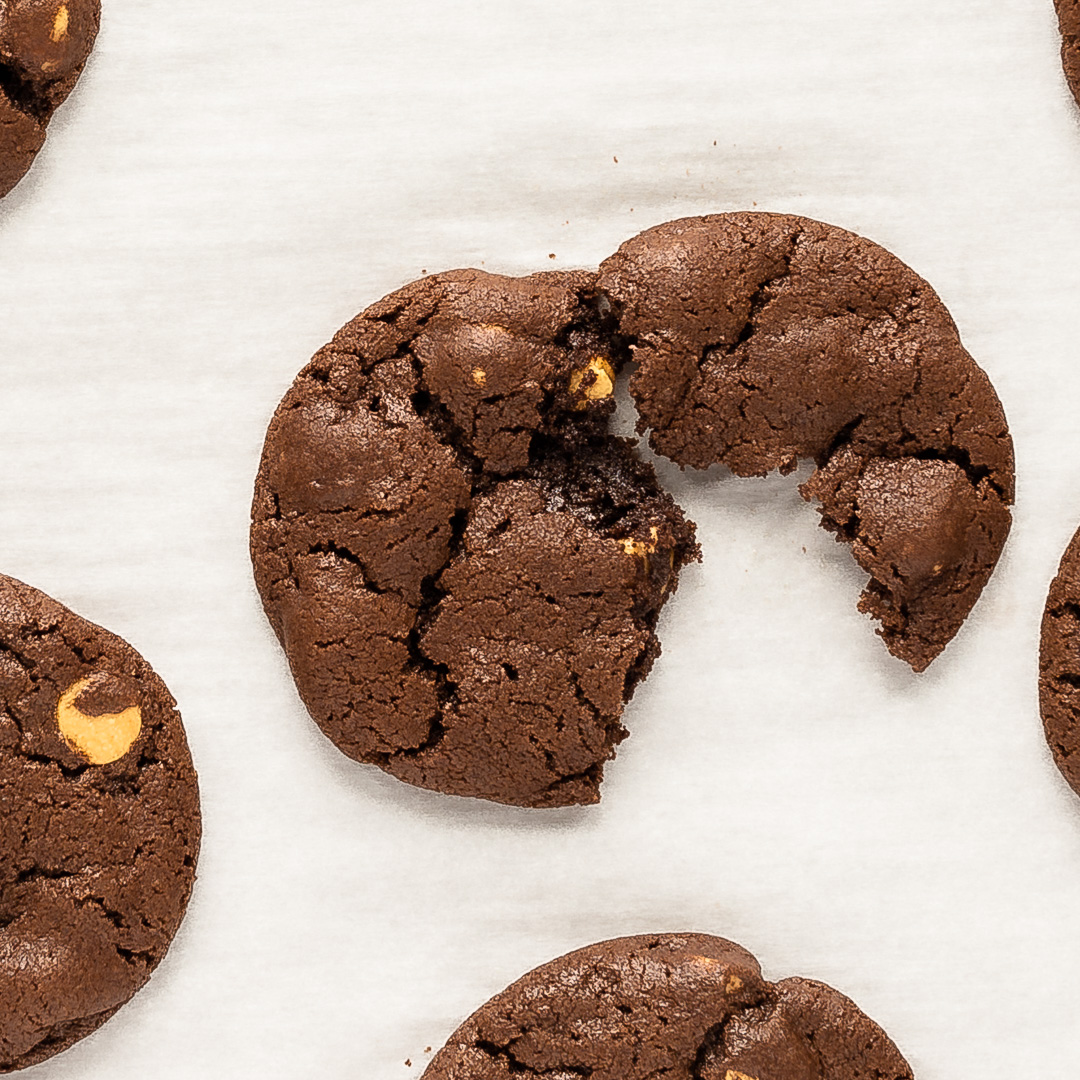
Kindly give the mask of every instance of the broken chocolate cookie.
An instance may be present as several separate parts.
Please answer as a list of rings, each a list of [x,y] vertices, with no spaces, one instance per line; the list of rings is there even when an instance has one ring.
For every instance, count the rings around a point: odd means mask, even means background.
[[[256,486],[250,546],[259,590],[311,715],[345,753],[423,787],[533,807],[596,801],[604,763],[624,734],[620,711],[658,652],[655,622],[685,563],[698,556],[692,529],[629,444],[608,434],[616,375],[628,358],[637,362],[629,386],[654,449],[685,468],[724,463],[740,476],[792,471],[803,458],[818,466],[801,490],[871,577],[859,607],[879,619],[886,646],[918,671],[925,668],[957,632],[993,571],[1010,527],[1013,486],[1012,445],[1001,406],[987,378],[963,348],[949,314],[928,285],[887,251],[846,231],[799,217],[748,213],[680,220],[649,230],[623,245],[599,270],[510,278],[462,270],[417,281],[375,305],[344,328],[298,377],[270,424]]]
[[[659,653],[655,624],[683,566],[698,555],[691,526],[628,443],[607,434],[616,371],[626,356],[590,273],[547,273],[519,279],[459,270],[417,281],[373,306],[347,325],[299,375],[270,424],[256,486],[250,542],[256,579],[269,618],[285,649],[301,696],[320,728],[347,754],[418,786],[517,805],[547,807],[596,802],[605,763],[626,733],[620,721],[624,705]]]
[[[822,983],[796,977],[772,984],[763,979],[757,960],[736,944],[708,935],[680,934],[621,938],[580,949],[532,971],[481,1007],[454,1033],[423,1073],[423,1080],[505,1080],[510,1076],[558,1078],[585,1076],[598,1080],[865,1080],[912,1080],[911,1070],[888,1036],[849,999]]]
[[[176,704],[159,678],[129,645],[28,586],[0,576],[0,1072],[9,1072],[46,1060],[99,1027],[143,986],[165,953],[181,921],[194,880],[201,829],[197,783]]]
[[[1013,452],[1004,413],[989,380],[965,350],[949,313],[928,284],[886,250],[850,232],[805,218],[763,213],[733,213],[668,222],[632,238],[601,266],[597,287],[613,304],[637,365],[629,386],[653,449],[681,465],[702,468],[721,462],[742,477],[791,472],[802,458],[818,466],[800,492],[819,501],[823,526],[851,545],[855,559],[872,576],[859,605],[882,623],[879,631],[890,651],[921,672],[958,631],[994,569],[1010,527],[1014,485]]]
[[[6,195],[26,173],[44,141],[49,120],[74,87],[90,53],[99,28],[100,0],[0,0],[0,197]]]

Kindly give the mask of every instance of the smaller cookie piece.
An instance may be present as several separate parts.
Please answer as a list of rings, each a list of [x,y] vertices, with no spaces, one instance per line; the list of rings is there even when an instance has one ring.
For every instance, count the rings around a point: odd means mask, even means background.
[[[25,174],[43,144],[48,120],[74,87],[90,53],[100,25],[100,0],[0,0],[0,197],[7,194]]]
[[[1013,451],[1003,410],[986,375],[966,352],[947,310],[926,282],[882,247],[840,228],[800,217],[765,213],[730,213],[667,222],[634,237],[601,265],[597,286],[611,301],[638,366],[629,384],[652,448],[684,467],[705,468],[721,462],[739,476],[763,476],[775,469],[786,474],[807,458],[818,466],[800,493],[819,502],[823,526],[851,545],[856,560],[871,576],[858,607],[881,621],[880,634],[889,650],[920,672],[937,656],[963,623],[993,571],[1009,530],[1014,483]]]
[[[147,981],[179,927],[193,883],[200,836],[198,788],[181,721],[169,692],[143,659],[124,641],[79,617],[41,593],[8,577],[0,577],[0,868],[0,1073],[15,1071],[56,1055],[104,1023]]]
[[[619,938],[580,949],[532,971],[480,1008],[454,1033],[423,1073],[423,1080],[505,1080],[512,1076],[550,1080],[584,1076],[597,1080],[864,1080],[912,1080],[912,1071],[884,1032],[846,997],[822,983],[794,977],[773,985],[763,979],[757,961],[737,944],[709,935],[681,934]]]
[[[1039,688],[1041,712],[1046,738],[1059,769],[1074,791],[1080,794],[1080,530],[1077,530],[1062,557],[1057,574],[1050,586],[1044,610],[1041,631]]]

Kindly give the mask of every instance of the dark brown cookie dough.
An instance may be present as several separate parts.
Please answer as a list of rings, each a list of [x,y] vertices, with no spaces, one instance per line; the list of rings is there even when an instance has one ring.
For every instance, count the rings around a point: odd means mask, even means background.
[[[794,977],[772,985],[763,979],[755,958],[734,943],[706,935],[684,934],[621,938],[580,949],[532,971],[479,1009],[454,1033],[423,1074],[425,1080],[505,1080],[512,1076],[567,1080],[584,1075],[596,1080],[899,1080],[911,1080],[911,1069],[883,1031],[842,994],[820,983]]]
[[[199,793],[181,721],[167,688],[129,645],[28,586],[5,576],[0,581],[0,1073],[18,1070],[56,1054],[100,1026],[146,982],[176,933],[192,887],[200,835]]]
[[[1040,708],[1047,740],[1058,767],[1074,791],[1080,794],[1080,531],[1078,529],[1062,557],[1057,574],[1050,587],[1042,619],[1039,678]]]
[[[320,727],[345,753],[422,787],[525,806],[545,807],[596,802],[605,762],[623,735],[622,708],[660,650],[654,630],[662,604],[676,587],[678,571],[697,554],[692,528],[627,442],[606,434],[616,371],[625,354],[612,334],[609,306],[596,294],[590,273],[547,273],[519,279],[459,270],[415,282],[373,306],[345,327],[299,375],[271,422],[256,485],[251,542],[256,579],[269,619],[285,648],[302,698]]]
[[[721,462],[742,477],[792,471],[800,459],[811,459],[818,468],[800,491],[821,503],[822,525],[850,544],[858,563],[872,576],[859,605],[882,622],[879,632],[890,650],[918,671],[924,669],[952,638],[972,608],[996,563],[1009,529],[1014,486],[1012,446],[1002,408],[986,376],[965,351],[949,314],[928,284],[881,247],[841,229],[799,217],[759,213],[735,213],[669,222],[633,238],[602,264],[597,286],[614,304],[638,366],[629,384],[652,448],[683,466],[702,468]]]
[[[44,142],[46,127],[53,114],[74,87],[94,43],[99,28],[100,0],[0,0],[0,197],[7,194],[24,175]]]
[[[1080,102],[1080,0],[1054,0],[1062,39],[1061,53],[1062,63],[1067,82],[1075,98]]]

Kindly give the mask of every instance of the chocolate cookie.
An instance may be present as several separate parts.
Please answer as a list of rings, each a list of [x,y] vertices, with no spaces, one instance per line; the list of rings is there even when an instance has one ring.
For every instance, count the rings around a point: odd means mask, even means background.
[[[1080,531],[1078,529],[1062,557],[1057,574],[1050,587],[1042,619],[1039,681],[1040,707],[1046,737],[1058,767],[1074,791],[1080,794]]]
[[[101,1025],[146,982],[176,933],[192,887],[200,835],[200,820],[197,784],[179,715],[164,684],[129,645],[19,581],[0,576],[0,880],[0,1072],[16,1071],[60,1052]]]
[[[911,1070],[887,1035],[849,999],[822,983],[794,977],[771,985],[762,978],[758,962],[742,948],[718,937],[689,934],[621,938],[580,949],[532,971],[480,1008],[453,1035],[424,1072],[422,1080],[502,1080],[514,1076],[569,1080],[580,1075],[600,1080],[867,1080],[911,1080]]]
[[[256,580],[269,618],[286,651],[302,698],[319,726],[346,754],[422,787],[536,808],[596,802],[605,762],[626,733],[620,722],[624,704],[659,652],[654,626],[683,566],[698,555],[691,526],[629,444],[606,434],[616,370],[626,356],[614,334],[610,309],[588,273],[549,273],[518,279],[459,270],[415,282],[374,305],[342,329],[299,375],[271,422],[256,484],[251,541]]]
[[[597,285],[614,305],[638,366],[629,385],[652,448],[685,467],[723,463],[741,477],[793,471],[799,459],[811,459],[818,468],[800,490],[805,498],[820,500],[823,526],[852,546],[854,557],[871,576],[859,606],[883,623],[879,631],[890,651],[920,672],[937,656],[963,623],[995,566],[1010,527],[1014,486],[1012,446],[1001,405],[985,374],[965,351],[950,316],[930,286],[885,249],[842,229],[798,217],[760,213],[734,213],[668,222],[632,238],[601,266]]]
[[[1080,102],[1080,0],[1054,0],[1062,39],[1061,55],[1064,72],[1069,86],[1075,98]]]
[[[26,173],[44,141],[47,124],[58,107],[73,89],[94,43],[99,28],[100,0],[0,0],[0,197],[7,194]]]

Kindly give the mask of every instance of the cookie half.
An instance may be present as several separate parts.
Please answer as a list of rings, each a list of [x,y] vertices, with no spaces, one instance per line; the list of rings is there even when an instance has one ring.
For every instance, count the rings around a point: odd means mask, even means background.
[[[0,0],[0,197],[7,194],[26,173],[44,142],[48,121],[75,86],[98,34],[100,18],[100,0]]]
[[[454,1033],[423,1073],[424,1080],[508,1080],[509,1076],[568,1080],[579,1075],[601,1080],[865,1080],[912,1080],[911,1070],[889,1037],[847,997],[819,982],[794,977],[774,984],[764,981],[758,963],[745,949],[721,938],[695,934],[625,937],[586,947],[537,968],[481,1007]]]
[[[251,540],[255,577],[268,617],[285,649],[301,696],[320,728],[347,754],[418,786],[524,806],[547,807],[596,802],[605,763],[626,733],[620,721],[624,705],[660,650],[654,626],[684,564],[698,556],[692,527],[628,443],[606,434],[616,373],[626,354],[590,273],[546,273],[518,279],[458,270],[417,281],[374,305],[346,326],[299,375],[270,423],[256,485]]]
[[[988,378],[968,354],[944,305],[925,281],[880,246],[845,230],[800,217],[762,213],[734,213],[671,221],[638,235],[602,264],[596,285],[613,305],[637,366],[629,385],[652,448],[680,465],[703,468],[720,462],[742,477],[791,472],[802,458],[818,466],[800,492],[819,501],[823,526],[847,543],[870,578],[859,607],[881,621],[880,633],[890,651],[921,672],[960,628],[994,569],[1010,527],[1014,485],[1013,451],[1004,413]]]
[[[0,576],[0,880],[0,1072],[11,1072],[47,1059],[96,1029],[141,988],[165,953],[181,921],[193,884],[200,837],[199,792],[180,717],[165,685],[131,646],[21,582]]]

